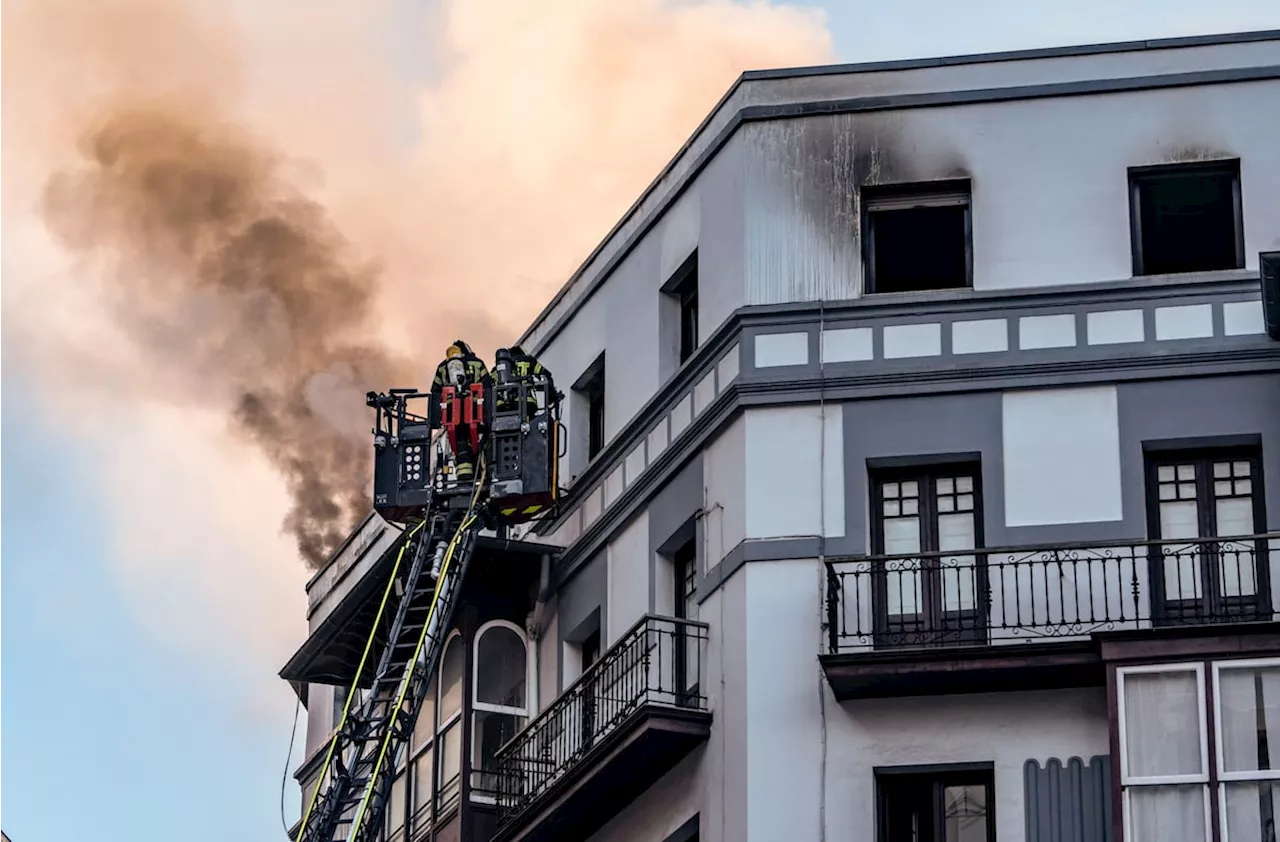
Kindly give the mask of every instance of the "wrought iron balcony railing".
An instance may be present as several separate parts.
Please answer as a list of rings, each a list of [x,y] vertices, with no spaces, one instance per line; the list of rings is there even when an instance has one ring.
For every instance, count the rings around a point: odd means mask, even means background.
[[[593,751],[643,709],[655,706],[706,711],[706,698],[701,685],[703,652],[709,626],[697,621],[646,615],[559,697],[497,752],[498,801],[501,825],[506,826],[534,802],[557,786]]]
[[[846,558],[827,562],[826,626],[830,653],[914,647],[992,644],[1089,635],[1093,632],[1187,624],[1237,623],[1275,618],[1272,585],[1280,568],[1280,532],[1245,536],[1002,548]]]

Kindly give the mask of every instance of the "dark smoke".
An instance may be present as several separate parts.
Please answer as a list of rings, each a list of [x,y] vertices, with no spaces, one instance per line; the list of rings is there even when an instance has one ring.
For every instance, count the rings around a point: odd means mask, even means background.
[[[54,174],[45,190],[44,215],[55,235],[74,252],[98,260],[110,270],[109,298],[117,318],[155,360],[155,388],[166,390],[168,399],[227,407],[236,433],[256,444],[285,479],[292,499],[285,525],[310,566],[321,566],[368,509],[372,467],[367,419],[361,414],[364,392],[411,381],[409,363],[370,339],[377,331],[370,323],[380,279],[378,267],[360,260],[334,226],[325,210],[290,182],[287,163],[242,132],[192,110],[160,105],[116,111],[88,130],[81,142],[82,166]]]

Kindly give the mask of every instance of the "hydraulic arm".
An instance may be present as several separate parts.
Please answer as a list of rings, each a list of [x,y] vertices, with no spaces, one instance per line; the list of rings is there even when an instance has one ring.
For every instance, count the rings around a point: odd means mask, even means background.
[[[374,507],[387,520],[405,523],[405,536],[388,580],[316,787],[304,795],[304,813],[295,842],[375,842],[379,838],[392,785],[450,629],[464,579],[482,526],[521,523],[553,509],[558,499],[556,465],[559,452],[559,394],[552,389],[549,376],[538,384],[510,378],[510,365],[498,365],[493,381],[441,388],[440,405],[430,406],[425,414],[409,412],[409,401],[430,397],[411,389],[393,389],[387,394],[368,393],[366,403],[378,413],[374,437]],[[466,442],[478,453],[473,478],[447,465]],[[433,443],[438,456],[432,466]]]
[[[409,531],[387,585],[380,608],[325,762],[326,771],[310,796],[296,842],[373,842],[378,838],[394,774],[411,734],[425,693],[441,656],[443,639],[451,625],[458,591],[474,548],[481,521],[479,507],[482,482],[478,482],[467,508],[432,507],[427,518]],[[362,694],[360,686],[385,614],[391,615],[385,646],[374,669],[370,688]]]

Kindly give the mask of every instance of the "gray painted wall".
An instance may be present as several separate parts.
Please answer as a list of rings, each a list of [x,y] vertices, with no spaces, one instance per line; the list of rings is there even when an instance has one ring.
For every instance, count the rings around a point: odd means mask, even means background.
[[[1026,822],[1026,842],[1112,842],[1113,836],[1110,756],[1105,755],[1093,756],[1086,764],[1080,757],[1072,757],[1065,763],[1057,758],[1052,758],[1042,765],[1037,759],[1029,759],[1024,766],[1024,790]]]
[[[1280,98],[1280,81],[1255,81],[1114,93],[816,116],[745,124],[612,269],[605,284],[559,330],[542,355],[563,384],[573,383],[602,350],[606,352],[606,438],[614,437],[675,372],[668,319],[673,313],[658,290],[695,246],[700,251],[700,333],[708,337],[740,306],[852,300],[861,295],[859,185],[964,176],[973,180],[974,289],[1015,290],[1120,281],[1131,275],[1127,166],[1228,157],[1241,158],[1246,266],[1256,270],[1257,251],[1280,247],[1280,168],[1273,166],[1268,141],[1280,128],[1280,110],[1255,107],[1257,102]],[[587,467],[579,409],[569,408],[565,418],[571,444],[561,471],[567,482]],[[797,84],[835,90],[840,76]],[[1243,50],[1260,57],[1260,47]]]
[[[1243,75],[1257,68],[1275,65],[1276,32],[1059,49],[942,59],[930,59],[791,71],[745,73],[698,130],[540,316],[524,337],[526,347],[540,346],[567,321],[592,288],[608,280],[611,269],[685,191],[691,188],[727,141],[731,141],[745,114],[759,118],[758,110],[807,103],[833,105],[861,97],[874,97],[873,107],[882,110],[915,104],[923,94],[936,103],[982,93],[994,98],[1003,92],[1021,97],[1050,95],[1054,85],[1067,86],[1075,96],[1085,87],[1110,84],[1114,80],[1156,80],[1158,74],[1219,73]]]

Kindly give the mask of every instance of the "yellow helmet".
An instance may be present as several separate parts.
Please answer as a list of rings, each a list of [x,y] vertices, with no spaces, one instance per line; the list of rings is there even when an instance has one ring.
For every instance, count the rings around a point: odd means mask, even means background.
[[[454,344],[448,347],[446,351],[446,359],[454,359],[462,356],[462,350],[458,345]]]

